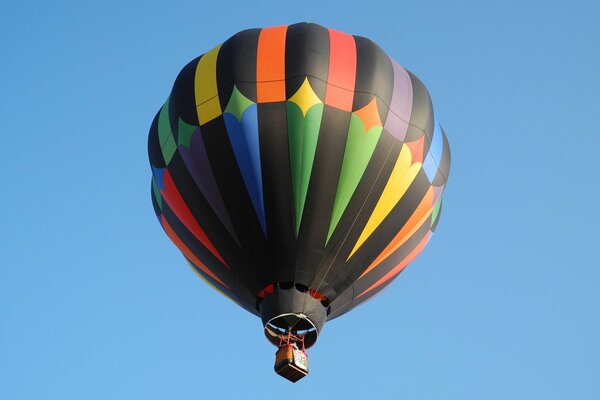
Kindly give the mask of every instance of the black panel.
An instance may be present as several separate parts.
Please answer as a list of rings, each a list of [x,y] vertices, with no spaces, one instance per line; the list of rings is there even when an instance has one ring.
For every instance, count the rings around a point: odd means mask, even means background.
[[[355,295],[358,295],[380,280],[408,256],[418,245],[429,231],[430,220],[426,219],[425,221],[409,239],[393,253],[385,259],[362,278],[356,281],[355,286]]]
[[[196,110],[195,89],[194,83],[197,64],[201,57],[197,57],[185,66],[178,75],[173,86],[169,100],[169,117],[173,133],[177,140],[177,130],[178,117],[180,117],[187,123],[195,126],[199,126]],[[188,111],[193,110],[193,112]]]
[[[156,216],[159,218],[160,221],[160,216],[162,215],[162,211],[154,195],[154,190],[152,182],[152,178],[151,180],[150,189],[150,194],[154,211],[155,211]]]
[[[239,247],[231,236],[197,186],[191,175],[180,154],[176,152],[171,161],[168,168],[170,174],[181,196],[184,200],[195,219],[227,263],[235,263],[239,251]],[[203,256],[198,258],[204,260]],[[210,257],[214,257],[210,252]]]
[[[413,102],[411,115],[405,141],[409,142],[413,141],[426,134],[426,139],[424,149],[424,155],[428,152],[431,142],[433,131],[434,120],[433,115],[433,108],[429,94],[423,83],[413,74],[409,71],[407,71],[411,79],[413,90]]]
[[[286,77],[286,98],[293,96],[307,77],[312,88],[321,100],[325,99],[326,82],[328,74],[329,60],[329,34],[327,29],[315,24],[300,23],[289,26],[287,30],[286,39],[285,69]]]
[[[269,251],[269,262],[259,267],[266,270],[267,281],[264,282],[265,286],[271,282],[295,281],[295,241],[293,198],[288,143],[286,105],[283,101],[276,103],[266,103],[258,105],[258,115],[263,191],[267,228],[267,244]]]
[[[245,283],[250,291],[256,294],[264,287],[265,277],[262,268],[267,262],[267,253],[265,237],[256,214],[237,164],[222,117],[219,117],[202,126],[202,134],[208,156],[224,203],[240,242],[241,248],[238,255],[242,261],[236,274],[240,280]]]
[[[297,270],[312,276],[316,274],[318,268],[322,267],[321,263],[330,220],[342,163],[350,119],[350,113],[333,108],[326,105],[324,109],[315,156],[298,238]],[[313,282],[300,281],[308,286],[312,287]],[[335,293],[323,293],[329,297]]]
[[[217,63],[217,83],[219,90],[220,101],[223,109],[227,106],[234,84],[243,95],[256,103],[256,69],[258,40],[261,29],[249,29],[236,34],[226,41],[222,46],[219,52]]]
[[[415,179],[407,191],[389,214],[357,251],[348,262],[349,269],[351,270],[353,280],[356,279],[387,246],[406,223],[421,202],[429,188],[429,182],[423,170],[420,170]],[[353,242],[350,246],[354,246]]]
[[[377,45],[370,40],[359,36],[355,36],[357,55],[357,68],[355,88],[355,94],[353,104],[353,111],[360,109],[367,105],[372,99],[374,95],[377,97],[377,105],[380,115],[381,121],[385,121],[388,113],[392,95],[394,78],[393,67],[389,58]]]
[[[210,251],[203,246],[193,234],[193,233],[188,230],[183,223],[175,214],[165,201],[163,204],[163,214],[166,220],[169,225],[177,235],[193,253],[213,272],[224,282],[230,287],[232,287],[233,277],[231,270],[222,265]],[[213,282],[213,279],[209,277],[210,281]],[[215,282],[219,286],[221,285]]]
[[[149,159],[151,166],[158,168],[165,168],[166,164],[161,149],[158,132],[158,122],[160,111],[160,109],[154,118],[151,125],[148,138],[148,151]]]
[[[346,259],[349,255],[376,205],[391,173],[398,157],[402,144],[390,135],[384,132],[381,136],[370,161],[325,250],[330,254],[326,261],[328,265],[335,262],[327,275],[326,283],[333,287],[337,293],[344,291],[354,282],[351,278],[356,273],[352,273],[351,269],[364,269],[364,267],[353,264],[346,265]],[[339,258],[333,262],[333,258],[337,254]],[[319,281],[324,277],[319,274]]]
[[[432,183],[435,186],[441,186],[445,184],[448,178],[450,170],[451,160],[451,156],[449,144],[447,140],[444,130],[440,128],[442,132],[443,144],[441,159],[439,160],[438,171]]]

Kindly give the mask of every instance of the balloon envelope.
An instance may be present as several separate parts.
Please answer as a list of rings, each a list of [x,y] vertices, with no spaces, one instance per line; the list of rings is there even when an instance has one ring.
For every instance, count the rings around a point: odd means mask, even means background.
[[[300,24],[242,31],[183,67],[167,100],[154,119],[149,133],[149,156],[152,169],[152,201],[161,226],[201,279],[245,309],[263,318],[263,322],[283,331],[294,325],[294,330],[321,330],[325,321],[341,315],[381,291],[419,254],[430,238],[440,217],[441,197],[450,169],[450,153],[447,138],[435,118],[429,94],[421,81],[394,61],[372,41],[313,24]]]

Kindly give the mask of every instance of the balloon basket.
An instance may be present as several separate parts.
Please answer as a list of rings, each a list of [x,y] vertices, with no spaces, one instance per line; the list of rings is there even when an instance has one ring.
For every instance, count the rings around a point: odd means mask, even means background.
[[[275,364],[274,368],[276,373],[294,383],[306,376],[308,373],[308,355],[304,347],[304,342],[303,338],[295,336],[288,332],[288,335],[280,339],[280,343],[277,350]]]

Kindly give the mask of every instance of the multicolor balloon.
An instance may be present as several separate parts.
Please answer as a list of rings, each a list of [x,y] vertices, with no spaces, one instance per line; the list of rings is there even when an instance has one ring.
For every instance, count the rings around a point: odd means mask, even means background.
[[[326,320],[338,317],[381,291],[419,254],[429,240],[440,217],[441,197],[450,169],[450,149],[444,132],[436,121],[429,94],[421,81],[394,61],[372,41],[314,24],[299,24],[242,31],[186,65],[177,77],[170,95],[152,123],[149,136],[149,157],[153,173],[152,201],[162,227],[200,278],[245,309],[261,317],[267,335],[275,344],[288,332],[303,338],[307,348],[314,343]]]

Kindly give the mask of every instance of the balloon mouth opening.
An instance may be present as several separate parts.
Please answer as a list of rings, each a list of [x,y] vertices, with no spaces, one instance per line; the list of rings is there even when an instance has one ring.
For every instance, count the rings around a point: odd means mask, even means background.
[[[317,326],[305,315],[301,313],[285,313],[272,318],[264,325],[264,332],[267,339],[276,346],[279,346],[282,340],[286,338],[290,333],[295,336],[303,339],[305,348],[307,348],[315,344],[317,340],[319,332]]]
[[[266,338],[275,346],[279,346],[281,340],[290,334],[301,340],[304,344],[304,349],[314,345],[326,321],[331,308],[327,298],[317,291],[299,283],[282,282],[274,284],[270,284],[261,291],[257,298],[257,310],[260,314]]]

